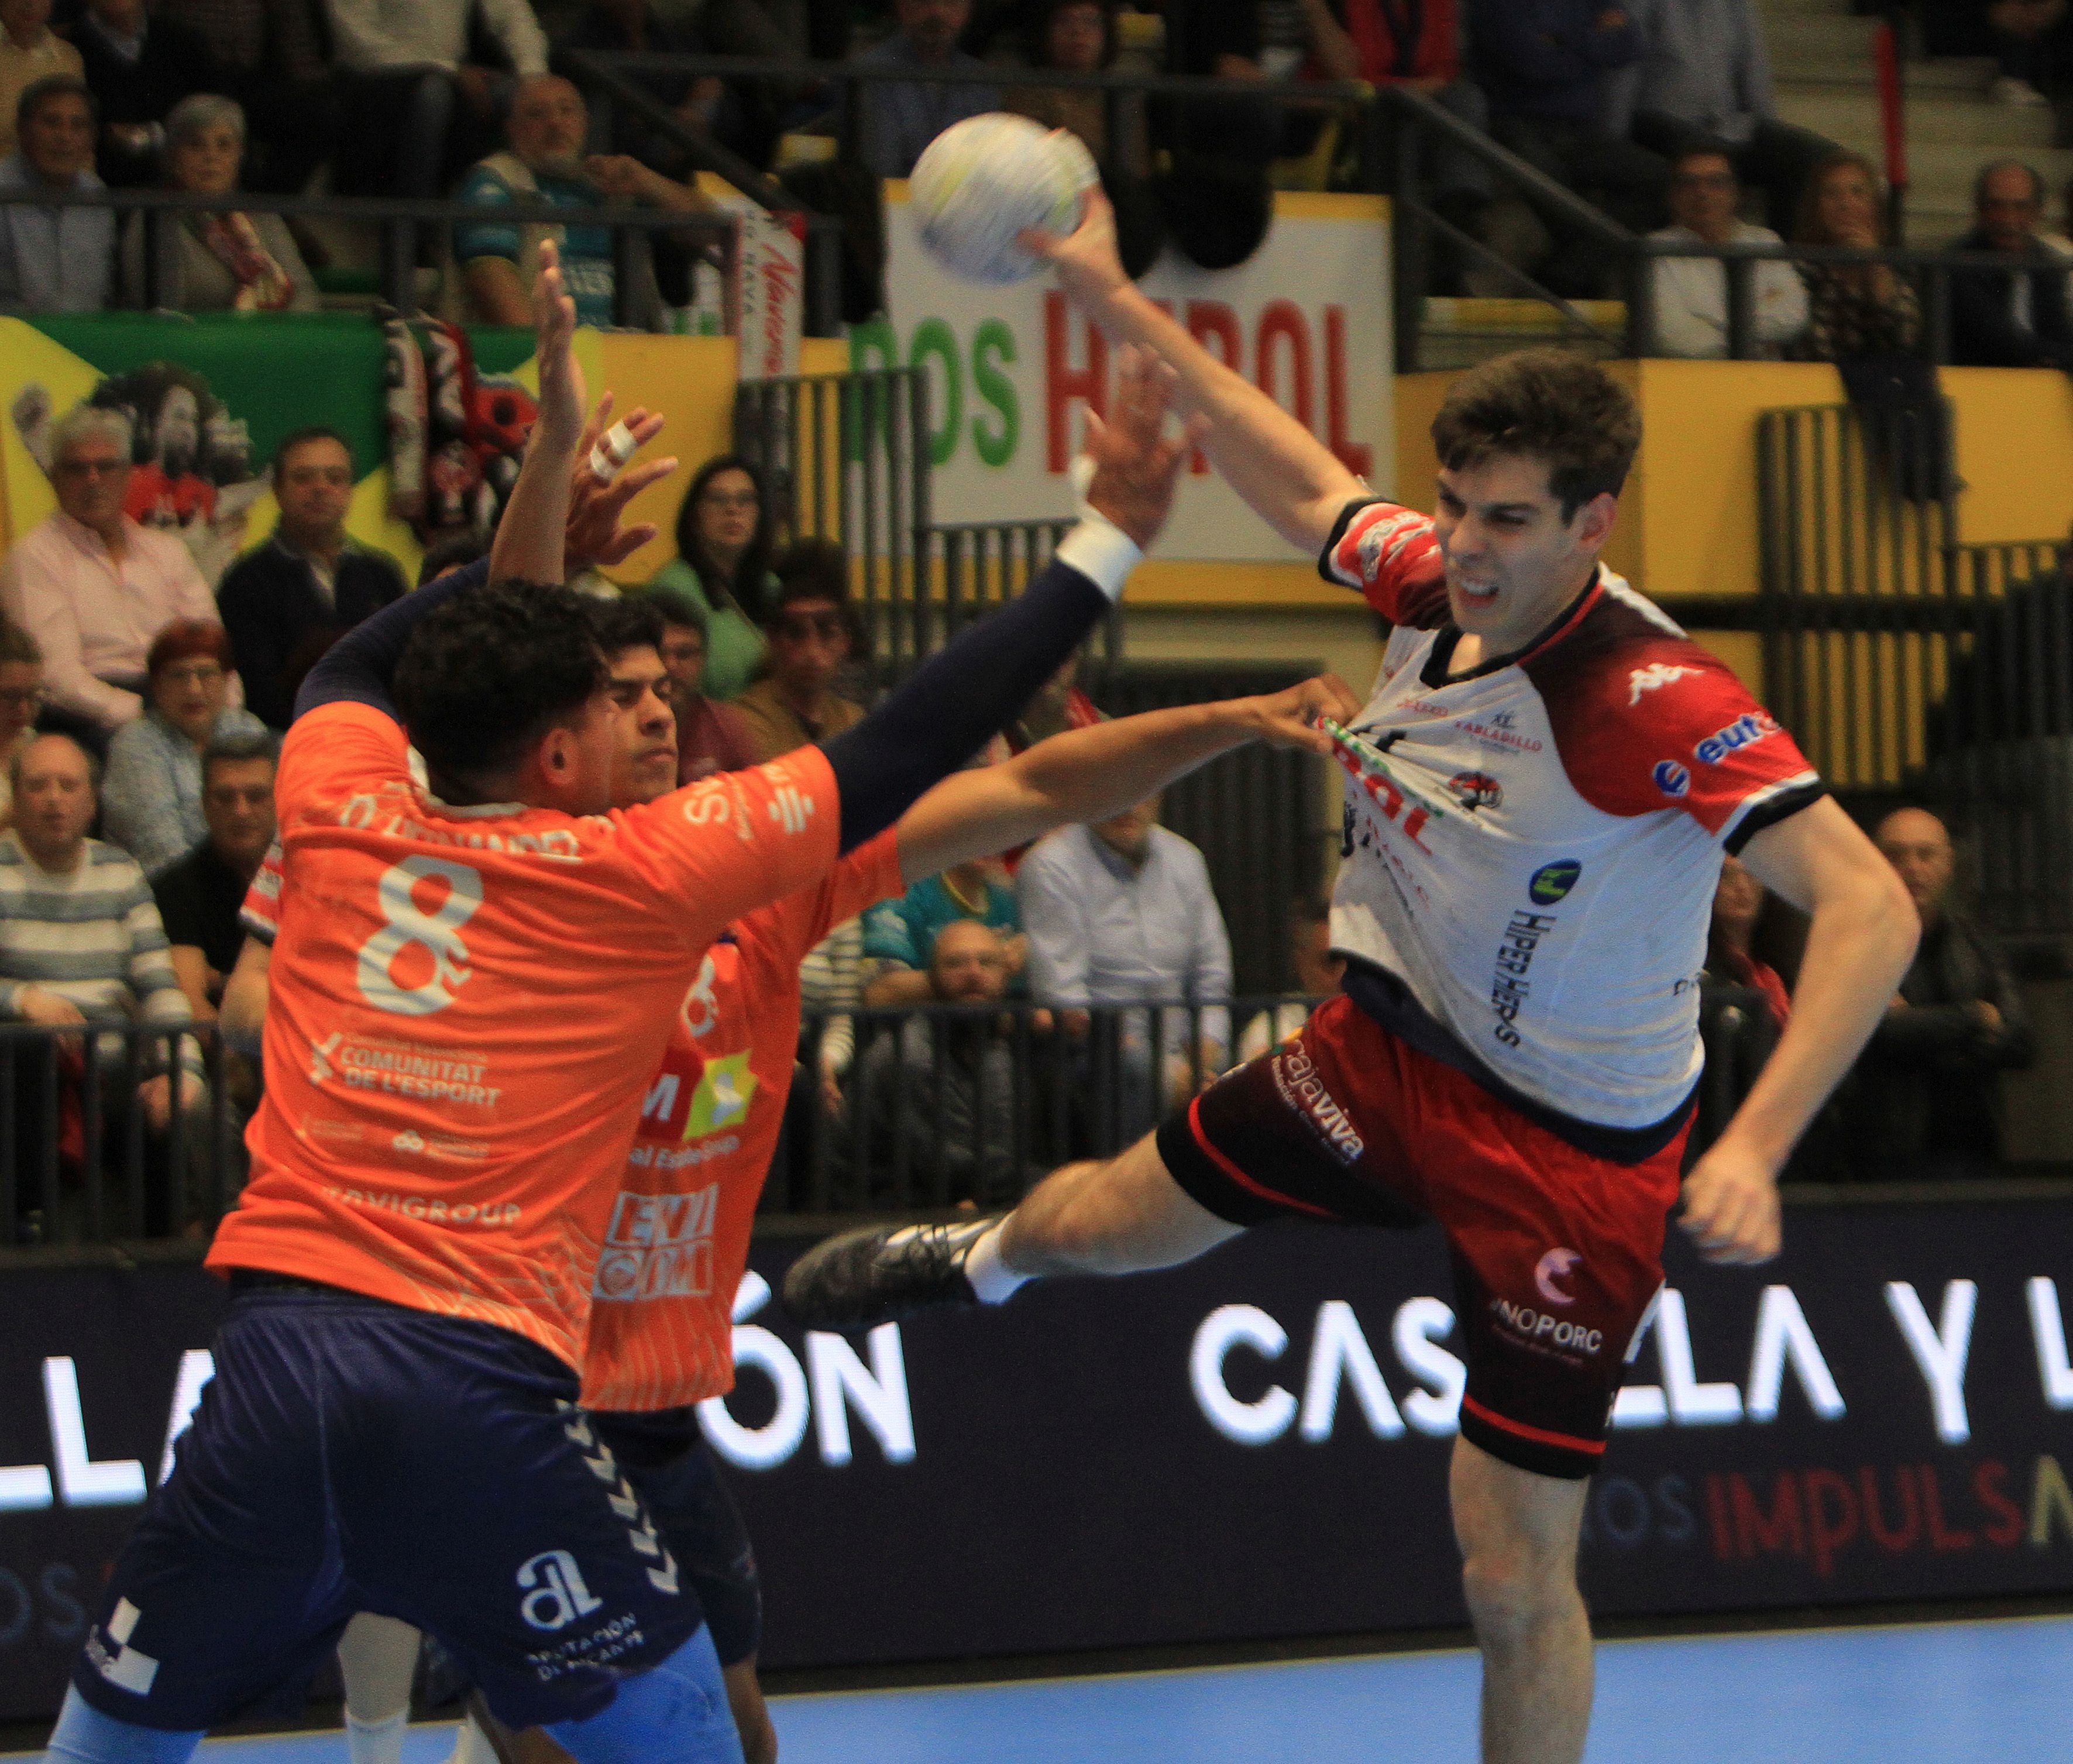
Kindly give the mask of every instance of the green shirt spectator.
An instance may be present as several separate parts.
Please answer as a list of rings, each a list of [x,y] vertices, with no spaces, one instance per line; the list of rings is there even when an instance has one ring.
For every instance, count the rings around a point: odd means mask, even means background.
[[[560,208],[602,207],[604,196],[587,182],[550,172],[533,172],[509,152],[500,152],[477,163],[468,171],[456,200],[488,208],[542,200]],[[575,304],[579,324],[600,328],[612,327],[616,273],[610,230],[597,225],[557,229],[564,282]],[[510,222],[487,219],[456,228],[455,254],[464,268],[485,258],[509,262],[522,275],[528,253],[527,233],[538,230]]]
[[[962,865],[914,883],[899,897],[880,903],[863,917],[863,953],[866,961],[923,973],[929,967],[937,936],[945,925],[962,920],[975,920],[1017,942],[1011,954],[1019,953],[1020,910],[1014,886],[983,863]],[[1012,967],[1019,974],[1018,961]]]
[[[708,460],[693,477],[680,509],[676,530],[678,557],[658,571],[649,585],[690,596],[707,613],[703,694],[715,701],[732,701],[752,681],[762,662],[767,643],[760,623],[774,602],[777,583],[769,567],[773,539],[760,471],[744,457],[729,455]]]

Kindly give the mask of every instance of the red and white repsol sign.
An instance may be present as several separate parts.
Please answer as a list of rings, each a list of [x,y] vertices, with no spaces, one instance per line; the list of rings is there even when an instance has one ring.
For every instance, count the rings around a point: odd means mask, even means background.
[[[913,365],[928,371],[933,454],[933,515],[946,522],[1023,519],[1069,514],[1067,472],[1090,409],[1101,414],[1114,390],[1115,360],[1099,332],[1063,300],[1047,274],[1008,287],[984,286],[955,278],[923,253],[908,212],[903,183],[888,186],[888,315],[851,328],[851,363],[859,369]],[[1248,261],[1232,270],[1207,273],[1168,249],[1140,285],[1206,349],[1277,400],[1355,472],[1380,488],[1394,482],[1388,223],[1377,198],[1283,196],[1266,241]],[[1286,561],[1294,555],[1197,455],[1159,550],[1162,558]]]

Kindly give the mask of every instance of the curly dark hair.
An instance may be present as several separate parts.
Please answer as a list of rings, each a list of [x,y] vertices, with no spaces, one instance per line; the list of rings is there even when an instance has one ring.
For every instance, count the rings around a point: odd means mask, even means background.
[[[727,589],[748,617],[758,622],[766,617],[765,581],[775,542],[774,524],[768,488],[760,467],[745,457],[729,453],[706,461],[690,480],[679,510],[675,532],[678,556],[694,570],[709,601],[718,609],[721,604],[720,590]],[[717,568],[698,535],[697,507],[712,478],[727,471],[739,471],[748,476],[758,497],[757,523],[729,583]]]
[[[587,603],[596,642],[608,661],[623,652],[637,647],[661,648],[665,623],[662,610],[652,599],[641,595],[612,600],[592,600]]]
[[[566,587],[503,579],[461,593],[425,618],[411,633],[395,672],[392,690],[410,739],[435,777],[477,786],[509,773],[549,730],[571,719],[606,682],[606,668],[584,597]]]
[[[1596,364],[1570,351],[1544,348],[1506,353],[1480,365],[1457,380],[1432,421],[1430,431],[1440,466],[1451,472],[1469,468],[1501,455],[1541,460],[1548,468],[1550,491],[1560,503],[1565,521],[1595,496],[1620,493],[1639,445],[1642,423],[1630,395]]]

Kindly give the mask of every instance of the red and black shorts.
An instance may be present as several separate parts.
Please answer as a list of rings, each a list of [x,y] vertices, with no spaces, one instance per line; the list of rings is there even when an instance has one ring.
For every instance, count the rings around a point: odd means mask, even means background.
[[[1459,1417],[1461,1434],[1499,1459],[1535,1473],[1575,1479],[1597,1469],[1626,1359],[1663,1280],[1661,1255],[1667,1213],[1677,1198],[1684,1131],[1641,1164],[1621,1164],[1583,1152],[1494,1096],[1463,1073],[1412,1047],[1341,996],[1322,1004],[1295,1037],[1229,1074],[1160,1127],[1156,1144],[1166,1168],[1189,1196],[1218,1216],[1245,1226],[1289,1215],[1402,1228],[1436,1219],[1448,1235],[1466,1341],[1467,1381]]]

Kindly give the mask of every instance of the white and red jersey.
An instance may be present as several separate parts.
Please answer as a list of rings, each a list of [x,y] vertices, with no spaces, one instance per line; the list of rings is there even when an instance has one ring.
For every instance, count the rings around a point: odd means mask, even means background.
[[[1395,626],[1371,698],[1337,753],[1347,775],[1342,861],[1333,902],[1332,943],[1351,959],[1347,991],[1407,1039],[1465,1070],[1586,1148],[1627,1159],[1646,1156],[1675,1131],[1702,1065],[1697,980],[1722,854],[1820,797],[1824,788],[1792,740],[1720,662],[1618,576],[1601,567],[1587,591],[1525,649],[1449,679],[1447,670],[1461,633],[1449,623],[1440,558],[1430,518],[1384,501],[1350,504],[1320,560],[1325,578],[1358,589]]]

